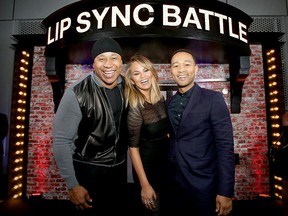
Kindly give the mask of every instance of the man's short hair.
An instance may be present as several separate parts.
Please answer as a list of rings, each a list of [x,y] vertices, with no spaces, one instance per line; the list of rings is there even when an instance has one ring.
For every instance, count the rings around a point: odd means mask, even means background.
[[[191,50],[184,48],[180,48],[182,49],[179,49],[173,52],[172,56],[171,57],[171,58],[176,54],[180,52],[184,52],[189,53],[192,57],[195,63],[196,63],[196,57],[195,59],[194,55]]]

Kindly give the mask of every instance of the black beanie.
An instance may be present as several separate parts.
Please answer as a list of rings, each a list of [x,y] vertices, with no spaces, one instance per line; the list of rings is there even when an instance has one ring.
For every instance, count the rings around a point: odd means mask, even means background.
[[[119,44],[113,39],[109,37],[103,37],[95,42],[92,48],[91,53],[92,60],[94,61],[95,57],[102,53],[107,52],[113,52],[118,53],[123,59],[123,53],[121,48]]]

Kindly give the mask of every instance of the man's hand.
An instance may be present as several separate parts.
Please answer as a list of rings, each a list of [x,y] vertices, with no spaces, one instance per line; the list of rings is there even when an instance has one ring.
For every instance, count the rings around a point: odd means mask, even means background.
[[[92,205],[88,204],[92,202],[92,200],[89,195],[88,191],[83,187],[79,185],[78,185],[73,188],[69,189],[69,191],[70,201],[75,205],[77,209],[79,209],[83,210],[88,208],[92,208]]]
[[[232,209],[232,198],[227,197],[219,195],[217,195],[216,200],[216,212],[218,212],[217,216],[225,216],[231,213]]]

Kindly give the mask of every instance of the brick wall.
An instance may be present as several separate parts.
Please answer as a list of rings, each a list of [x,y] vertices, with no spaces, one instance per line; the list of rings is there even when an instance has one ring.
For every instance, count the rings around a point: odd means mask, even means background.
[[[234,129],[235,151],[240,157],[240,164],[236,166],[236,174],[235,199],[241,200],[254,199],[261,193],[269,194],[269,171],[267,153],[268,148],[267,139],[266,111],[264,87],[262,52],[260,45],[251,45],[250,69],[250,73],[245,82],[243,88],[241,108],[241,114],[231,114]],[[68,195],[65,183],[60,177],[57,166],[53,158],[52,149],[52,122],[54,114],[53,94],[51,86],[45,72],[45,59],[44,55],[45,47],[35,47],[34,52],[34,59],[32,77],[30,109],[30,120],[28,150],[27,183],[27,197],[36,192],[42,192],[45,199],[68,199]],[[212,82],[201,82],[205,79],[229,78],[229,69],[228,65],[205,65],[199,65],[199,71],[196,77],[196,80],[200,86],[219,91],[226,89],[230,90],[230,81]],[[66,87],[85,74],[93,70],[89,65],[66,65]],[[169,65],[161,64],[156,65],[161,82],[171,80]],[[228,106],[230,106],[230,92],[224,96]]]

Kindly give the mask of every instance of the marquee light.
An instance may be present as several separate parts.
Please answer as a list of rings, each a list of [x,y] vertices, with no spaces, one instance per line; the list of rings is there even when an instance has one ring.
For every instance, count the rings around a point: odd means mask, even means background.
[[[19,55],[16,59],[16,65],[17,63],[16,72],[17,76],[15,78],[19,84],[17,88],[14,100],[17,101],[13,109],[15,113],[15,119],[13,119],[11,124],[12,126],[12,133],[15,134],[12,138],[11,143],[13,144],[11,147],[11,152],[13,160],[10,166],[11,173],[9,177],[13,181],[9,182],[9,196],[16,198],[20,198],[22,195],[22,187],[24,160],[24,148],[25,126],[26,103],[27,97],[27,86],[28,74],[27,74],[29,63],[29,52],[25,50],[20,50]]]

